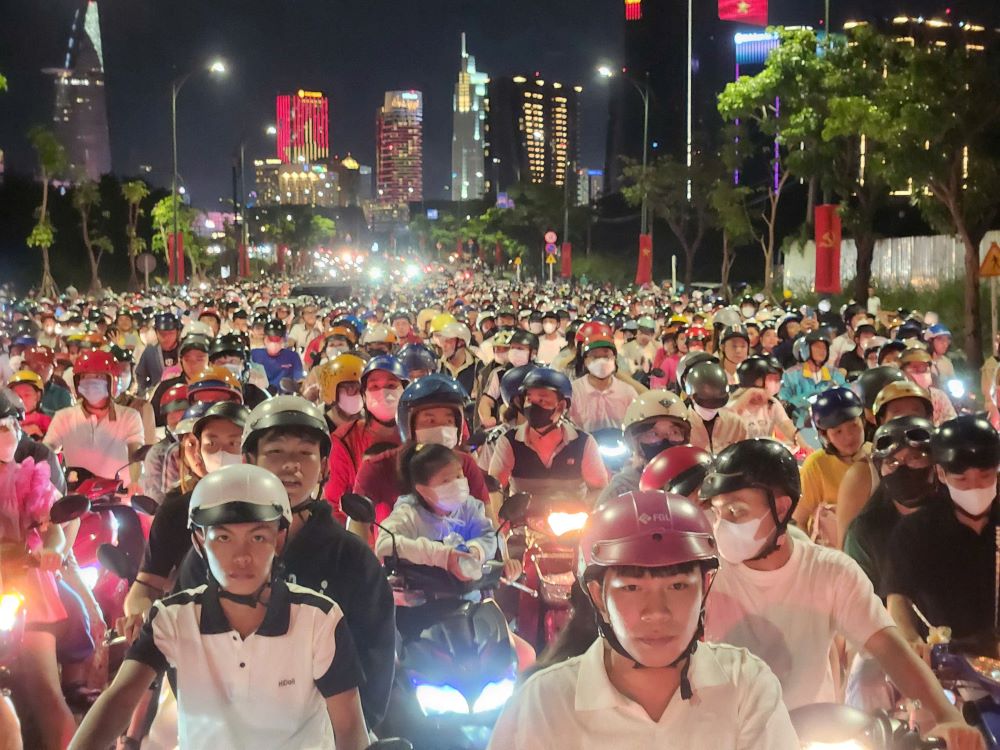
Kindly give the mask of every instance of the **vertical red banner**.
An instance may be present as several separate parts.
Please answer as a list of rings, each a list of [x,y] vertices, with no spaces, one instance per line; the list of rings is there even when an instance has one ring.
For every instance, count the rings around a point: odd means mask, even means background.
[[[840,258],[842,227],[837,205],[816,205],[815,212],[815,233],[816,253],[815,292],[834,294],[841,292]]]
[[[174,286],[175,282],[174,241],[174,235],[172,234],[167,235],[167,243],[166,256],[168,267],[168,284]]]
[[[561,256],[561,272],[560,274],[562,278],[570,278],[572,275],[572,245],[568,242],[562,243]]]
[[[457,256],[459,260],[464,260],[464,243],[462,239],[457,239],[455,251]]]
[[[500,266],[503,261],[503,250],[500,242],[495,242],[495,265]]]
[[[651,234],[640,234],[639,239],[639,255],[635,280],[635,285],[642,285],[652,282],[652,263],[653,259],[652,238]]]
[[[243,243],[240,243],[238,247],[238,276],[241,278],[246,278],[250,275],[249,266],[249,260],[247,248]]]
[[[768,0],[719,0],[718,8],[720,20],[734,21],[751,25],[768,26]]]
[[[176,235],[168,235],[167,242],[168,282],[172,285],[183,285],[185,281],[184,256],[183,243],[183,232]]]
[[[283,245],[278,245],[276,250],[277,256],[276,255],[277,267],[278,271],[283,273],[285,269],[285,261],[287,250],[287,246]]]

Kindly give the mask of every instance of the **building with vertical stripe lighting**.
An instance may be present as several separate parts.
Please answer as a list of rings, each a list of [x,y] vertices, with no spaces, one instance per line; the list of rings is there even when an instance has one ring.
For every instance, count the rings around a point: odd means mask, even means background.
[[[325,161],[329,156],[329,124],[328,99],[322,93],[300,89],[296,93],[278,95],[276,101],[277,156],[282,164],[295,163],[311,164]]]
[[[423,112],[421,92],[412,90],[386,92],[383,105],[377,114],[377,152],[376,175],[377,186],[376,209],[380,219],[405,222],[409,220],[408,203],[423,201],[423,132],[422,128]]]
[[[455,89],[453,104],[452,180],[451,193],[454,200],[479,199],[485,192],[484,144],[486,121],[486,110],[485,106],[488,78],[486,74],[477,70],[475,58],[467,53],[465,33],[461,34],[461,67]]]

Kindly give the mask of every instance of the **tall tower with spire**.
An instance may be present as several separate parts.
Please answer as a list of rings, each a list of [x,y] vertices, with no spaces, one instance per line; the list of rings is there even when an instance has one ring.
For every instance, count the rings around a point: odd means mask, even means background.
[[[486,191],[486,171],[484,161],[484,144],[486,120],[486,103],[488,76],[476,69],[475,58],[467,53],[465,32],[461,36],[461,65],[453,99],[453,134],[451,195],[453,200],[466,200],[482,198]]]
[[[54,132],[66,150],[69,167],[66,177],[70,182],[85,178],[94,180],[111,171],[110,143],[105,92],[104,65],[97,0],[88,0],[78,5],[75,11],[63,66],[44,70],[54,76],[55,85]]]

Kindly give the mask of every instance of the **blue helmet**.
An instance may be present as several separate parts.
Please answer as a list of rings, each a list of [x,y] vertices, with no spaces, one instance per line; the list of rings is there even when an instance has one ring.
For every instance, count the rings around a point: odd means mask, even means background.
[[[426,370],[429,372],[434,372],[438,370],[439,364],[437,356],[424,344],[416,343],[403,346],[395,356],[401,363],[407,373],[417,370]]]
[[[568,377],[559,371],[548,367],[537,367],[528,373],[524,378],[518,391],[518,397],[522,399],[529,388],[544,388],[555,391],[562,399],[566,400],[568,408],[572,400],[572,385]]]
[[[930,340],[936,337],[943,336],[952,336],[951,331],[944,325],[940,323],[936,323],[928,328],[924,335],[926,340]]]
[[[409,381],[408,373],[398,359],[392,355],[385,354],[374,357],[366,364],[362,372],[361,379],[362,390],[365,389],[367,379],[370,373],[379,370],[388,372],[398,378],[405,386]]]
[[[510,405],[519,392],[522,384],[526,376],[532,371],[541,367],[537,364],[533,363],[511,368],[504,373],[500,380],[500,389],[502,401],[505,405]]]
[[[811,411],[813,426],[820,430],[829,430],[862,415],[864,408],[860,398],[851,390],[845,387],[834,387],[820,393],[811,406]]]
[[[469,403],[469,397],[462,385],[450,376],[439,373],[432,373],[407,386],[400,398],[397,409],[397,422],[402,440],[409,441],[413,435],[411,416],[416,409],[427,406],[451,407],[456,415],[456,425],[461,436],[463,431],[465,406]]]

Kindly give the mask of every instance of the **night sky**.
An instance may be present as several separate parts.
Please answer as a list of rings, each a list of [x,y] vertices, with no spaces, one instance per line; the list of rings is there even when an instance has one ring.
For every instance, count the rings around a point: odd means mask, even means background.
[[[137,175],[140,163],[153,165],[152,182],[170,184],[170,83],[172,78],[217,55],[226,59],[232,71],[222,82],[203,75],[188,82],[179,100],[180,171],[196,205],[212,209],[231,194],[230,160],[242,137],[247,139],[247,160],[273,155],[273,142],[263,131],[274,119],[274,94],[303,88],[323,91],[330,97],[332,150],[342,155],[350,151],[362,163],[374,165],[374,117],[386,89],[415,88],[425,92],[425,194],[431,198],[445,197],[444,186],[450,182],[451,101],[459,64],[460,32],[467,32],[469,50],[482,70],[492,75],[539,71],[544,78],[583,85],[581,159],[584,166],[603,167],[607,100],[592,72],[599,62],[621,60],[623,16],[621,0],[303,0],[100,0],[114,171],[124,175]],[[32,125],[50,120],[54,96],[52,82],[40,69],[61,65],[75,3],[70,0],[0,0],[0,71],[7,75],[10,91],[0,95],[0,147],[7,152],[7,170],[30,171],[34,162],[24,134]],[[771,0],[771,22],[817,24],[822,14],[823,0]],[[999,0],[958,0],[950,5],[956,18],[967,17],[1000,26]],[[878,0],[880,12],[943,13],[945,3],[920,0]],[[872,1],[832,0],[835,25]],[[644,0],[676,3],[682,24],[684,3],[679,0]]]

